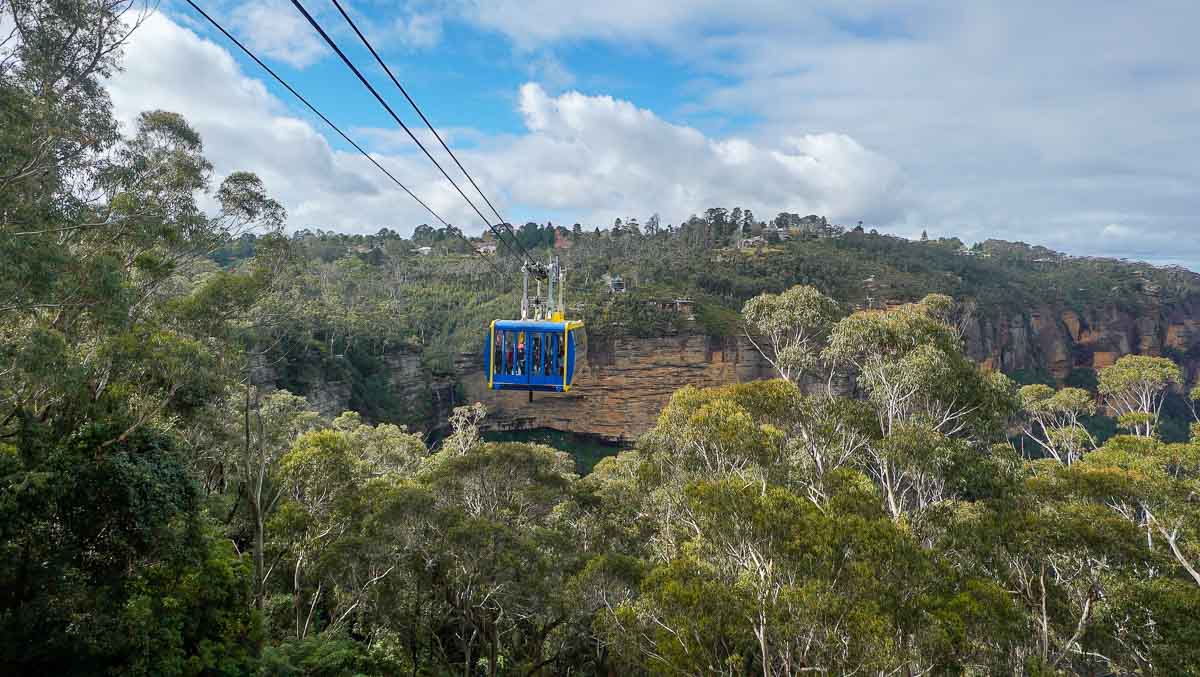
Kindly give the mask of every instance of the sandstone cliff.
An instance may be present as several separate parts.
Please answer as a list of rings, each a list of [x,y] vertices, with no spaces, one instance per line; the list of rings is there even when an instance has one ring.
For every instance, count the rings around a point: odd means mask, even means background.
[[[1169,307],[1154,306],[1137,314],[1114,307],[1090,309],[1081,314],[1073,310],[1045,306],[1032,309],[1027,313],[1010,316],[976,317],[966,327],[967,351],[972,358],[988,366],[1010,373],[1019,370],[1044,369],[1061,382],[1075,369],[1103,369],[1125,354],[1169,355],[1181,363],[1190,380],[1194,380],[1200,367],[1200,303]]]
[[[565,394],[536,393],[531,403],[526,393],[488,391],[481,358],[475,354],[461,354],[455,365],[456,376],[433,377],[423,370],[419,354],[404,352],[387,355],[392,393],[413,413],[407,422],[429,431],[443,427],[453,405],[478,401],[487,404],[490,414],[485,426],[499,430],[549,428],[628,443],[650,429],[673,392],[686,385],[705,387],[774,377],[773,370],[743,337],[718,338],[694,333],[666,337],[599,339],[593,336],[579,357],[573,390]],[[1168,355],[1181,362],[1191,382],[1200,377],[1200,304],[1156,305],[1136,313],[1116,307],[1090,308],[1082,312],[1043,305],[1017,314],[990,314],[983,308],[964,326],[968,355],[985,365],[1011,373],[1021,370],[1044,370],[1062,382],[1074,370],[1104,368],[1126,353]],[[349,408],[349,385],[330,381],[308,393],[311,401],[324,413],[332,415]]]
[[[474,356],[467,356],[460,362],[462,394],[467,401],[483,401],[491,411],[487,425],[494,429],[548,428],[595,435],[615,441],[631,441],[651,428],[671,394],[684,385],[711,386],[774,377],[773,370],[744,338],[717,338],[694,334],[645,339],[623,338],[602,342],[594,341],[578,366],[573,391],[563,395],[535,394],[532,404],[525,393],[489,391],[486,386],[486,376]],[[1022,314],[995,317],[980,313],[965,326],[968,355],[983,364],[1010,373],[1020,370],[1044,370],[1061,382],[1076,369],[1100,369],[1129,353],[1160,355],[1166,353],[1181,361],[1190,381],[1200,376],[1200,304],[1195,306],[1165,307],[1137,316],[1117,308],[1096,308],[1081,314],[1071,310],[1039,307]]]
[[[578,362],[572,391],[562,394],[535,393],[531,404],[526,393],[488,390],[484,371],[475,362],[465,363],[462,378],[463,394],[467,400],[483,402],[490,411],[488,427],[500,429],[547,428],[593,435],[616,441],[631,441],[654,425],[660,411],[674,392],[686,385],[706,387],[772,377],[773,370],[744,338],[718,338],[695,334],[682,334],[677,336],[658,338],[620,338],[603,341],[591,340]]]

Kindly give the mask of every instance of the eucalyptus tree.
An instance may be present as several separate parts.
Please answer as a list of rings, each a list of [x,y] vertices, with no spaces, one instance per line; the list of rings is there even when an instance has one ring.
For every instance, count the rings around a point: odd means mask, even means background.
[[[0,25],[12,32],[0,36],[0,293],[0,449],[6,478],[0,489],[6,543],[2,610],[4,634],[25,649],[3,652],[10,672],[88,673],[134,671],[168,673],[187,663],[195,670],[248,671],[258,632],[251,598],[251,575],[208,522],[176,433],[187,427],[228,387],[237,352],[231,318],[247,310],[270,275],[254,266],[238,274],[216,274],[205,255],[245,228],[278,229],[284,215],[256,177],[234,172],[215,191],[200,137],[180,115],[164,111],[142,113],[126,138],[120,135],[103,82],[119,68],[122,45],[144,16],[140,3],[111,0],[81,0],[73,2],[0,2]],[[216,214],[204,213],[198,200],[207,191],[216,197]]]
[[[824,355],[833,363],[851,371],[876,415],[880,432],[878,440],[865,445],[860,465],[879,485],[886,508],[895,520],[914,515],[953,495],[944,478],[949,467],[966,456],[971,445],[979,447],[998,439],[1014,406],[1013,385],[1004,375],[984,371],[965,356],[957,330],[943,320],[949,311],[949,298],[933,295],[920,302],[881,312],[860,312],[840,320],[833,329]]]
[[[574,616],[575,604],[568,594],[570,578],[586,563],[560,514],[569,502],[575,464],[566,454],[538,445],[510,443],[482,443],[462,454],[447,448],[430,459],[420,478],[434,495],[439,524],[436,541],[430,544],[428,567],[436,572],[434,583],[441,599],[448,604],[464,666],[471,666],[476,655],[487,665],[489,675],[496,675],[503,661],[515,661],[529,671],[541,670],[558,658],[556,649],[545,652],[553,632]]]
[[[478,402],[470,406],[461,406],[454,409],[449,419],[452,433],[443,441],[442,449],[457,455],[463,455],[476,448],[483,441],[478,427],[487,416],[487,408]]]
[[[1099,391],[1105,398],[1105,402],[1118,416],[1120,422],[1137,436],[1151,436],[1155,431],[1168,388],[1182,383],[1182,375],[1178,366],[1168,358],[1139,355],[1125,355],[1112,365],[1099,371]]]
[[[1187,400],[1188,405],[1194,421],[1190,427],[1190,431],[1192,440],[1196,441],[1200,440],[1200,411],[1198,411],[1197,404],[1200,404],[1200,384],[1196,384],[1188,393]]]
[[[339,540],[349,535],[354,527],[352,516],[357,488],[355,469],[355,450],[347,435],[334,430],[326,429],[303,434],[281,461],[283,480],[287,489],[287,500],[280,505],[272,520],[272,529],[286,540],[292,564],[292,607],[295,639],[304,639],[313,627],[326,590],[326,581],[318,565],[323,555],[334,548]]]
[[[1200,587],[1200,501],[1200,446],[1194,442],[1187,444],[1168,444],[1136,437],[1116,437],[1086,459],[1070,476],[1078,493],[1105,505],[1143,530],[1145,546],[1152,551],[1160,547],[1196,585]]]
[[[256,388],[245,392],[246,402],[234,402],[224,418],[232,429],[228,438],[230,463],[240,483],[238,497],[244,496],[252,532],[251,544],[255,577],[254,586],[256,607],[262,611],[268,580],[275,567],[266,563],[267,534],[266,528],[269,518],[285,493],[286,486],[280,476],[280,461],[289,451],[296,438],[319,424],[319,416],[309,409],[307,401],[286,391],[274,391],[261,398]]]
[[[1104,632],[1106,620],[1121,607],[1117,592],[1121,577],[1148,564],[1137,550],[1134,528],[1106,507],[1077,499],[1058,481],[1054,472],[1028,478],[1001,498],[957,506],[938,545],[954,562],[997,584],[1021,611],[1011,630],[1009,654],[1014,663],[1006,672],[1051,673],[1058,671],[1084,672],[1102,669],[1122,669],[1126,664],[1114,638]],[[1053,470],[1067,470],[1054,463]]]
[[[784,469],[775,463],[786,453],[786,441],[782,430],[769,424],[737,395],[771,387],[761,383],[722,389],[701,389],[686,387],[677,391],[661,414],[657,425],[642,441],[640,446],[646,467],[652,470],[656,481],[648,487],[643,506],[646,518],[653,521],[655,528],[649,544],[653,561],[668,561],[677,556],[682,545],[695,529],[689,503],[685,499],[685,488],[692,482],[702,479],[732,479],[765,492],[771,482],[770,474]],[[796,389],[787,383],[786,390],[780,389],[759,399],[762,403]]]
[[[742,310],[746,336],[783,379],[798,383],[804,375],[813,375],[822,363],[822,350],[830,330],[840,313],[838,303],[811,286],[796,286],[780,294],[763,294],[747,301]]]
[[[881,312],[859,312],[841,320],[832,330],[825,355],[832,362],[852,370],[869,401],[875,406],[885,435],[899,425],[918,423],[946,435],[985,439],[996,434],[1013,407],[1011,382],[1001,374],[983,370],[966,357],[957,331],[943,320],[947,297],[932,295],[922,301]]]
[[[1045,384],[1035,384],[1020,388],[1019,397],[1024,416],[1023,429],[1026,436],[1037,444],[1056,461],[1068,465],[1080,459],[1084,453],[1097,447],[1096,441],[1081,421],[1082,417],[1095,415],[1097,408],[1094,397],[1090,392],[1079,388],[1066,388],[1056,391]]]

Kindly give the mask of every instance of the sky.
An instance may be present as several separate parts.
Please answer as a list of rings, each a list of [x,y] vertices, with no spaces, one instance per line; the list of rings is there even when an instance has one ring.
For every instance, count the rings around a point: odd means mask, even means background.
[[[558,0],[349,0],[343,4],[506,219],[605,227],[617,217],[677,223],[712,206],[751,208],[760,220],[782,211],[824,215],[835,223],[867,225],[896,235],[1019,240],[1075,254],[1139,259],[1200,269],[1200,51],[1194,45],[1200,2],[1176,1],[744,0],[562,2]],[[124,71],[108,82],[116,113],[128,127],[144,109],[181,112],[201,134],[217,178],[236,170],[254,171],[289,212],[288,226],[366,233],[388,227],[405,234],[432,218],[184,4],[169,0],[129,40]],[[288,1],[197,0],[446,219],[475,235],[486,227]],[[328,0],[303,1],[414,131],[422,124]],[[439,148],[434,156],[469,190]]]

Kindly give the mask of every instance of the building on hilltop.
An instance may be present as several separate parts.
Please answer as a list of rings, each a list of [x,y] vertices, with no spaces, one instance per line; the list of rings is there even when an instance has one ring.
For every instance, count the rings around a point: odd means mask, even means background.
[[[694,303],[692,299],[684,297],[683,298],[661,299],[655,299],[647,302],[660,311],[677,313],[683,320],[691,321],[695,321],[694,308]]]
[[[627,289],[625,282],[619,275],[611,275],[606,273],[601,277],[607,284],[610,293],[624,293]]]
[[[768,225],[762,229],[762,237],[769,242],[773,239],[784,241],[791,239],[792,233],[790,229],[786,227],[780,227]]]

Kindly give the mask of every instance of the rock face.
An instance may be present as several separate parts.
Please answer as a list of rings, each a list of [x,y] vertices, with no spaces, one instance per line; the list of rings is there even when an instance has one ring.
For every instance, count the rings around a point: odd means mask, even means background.
[[[427,373],[422,364],[420,354],[405,351],[386,355],[385,362],[390,372],[390,384],[392,392],[407,409],[412,412],[410,423],[415,426],[428,429],[435,427],[447,419],[455,406],[455,385],[453,379],[432,377]]]
[[[488,390],[482,365],[465,362],[461,383],[466,400],[483,402],[489,409],[488,426],[494,429],[548,428],[592,435],[615,441],[631,441],[654,425],[661,410],[675,391],[687,385],[706,387],[769,378],[775,373],[745,338],[717,338],[696,334],[682,334],[677,336],[657,338],[619,338],[607,340],[592,339],[579,359],[571,391],[563,394],[535,393],[531,404],[526,393]]]
[[[1136,314],[1114,307],[1090,309],[1081,314],[1073,310],[1045,306],[1032,309],[1025,315],[974,318],[966,327],[967,351],[972,358],[986,365],[1009,373],[1019,370],[1044,370],[1061,382],[1075,369],[1100,369],[1112,365],[1119,357],[1129,354],[1162,355],[1167,354],[1180,361],[1189,378],[1194,380],[1200,364],[1200,304],[1189,304],[1176,307],[1154,307],[1151,311]]]
[[[388,377],[388,392],[397,400],[400,409],[408,414],[401,420],[392,422],[405,424],[414,429],[432,430],[447,420],[454,406],[461,403],[456,397],[456,384],[453,378],[432,377],[423,366],[420,353],[399,349],[382,355]],[[353,408],[352,385],[348,380],[335,380],[325,376],[301,391],[308,401],[310,407],[325,417],[331,419]],[[269,384],[278,382],[279,376],[269,365],[256,369],[255,379],[257,383]]]
[[[532,404],[525,393],[488,391],[485,374],[476,356],[465,356],[460,364],[462,395],[467,401],[482,401],[491,412],[486,425],[494,429],[550,428],[628,442],[649,430],[673,392],[686,385],[706,387],[774,377],[776,373],[744,337],[723,339],[694,334],[660,338],[624,338],[593,342],[577,367],[573,390],[561,395],[536,393]],[[1091,309],[1081,314],[1071,310],[1042,307],[1011,316],[978,316],[965,327],[967,354],[984,365],[1010,373],[1020,370],[1044,370],[1062,383],[1074,369],[1103,369],[1124,354],[1170,355],[1180,361],[1190,380],[1200,377],[1200,304],[1194,307],[1160,308],[1153,313],[1136,316],[1115,308]]]
[[[490,411],[485,427],[504,430],[542,428],[592,435],[613,441],[630,442],[651,428],[673,392],[686,385],[708,387],[774,377],[774,371],[744,337],[720,338],[683,333],[670,337],[600,339],[592,336],[578,360],[573,390],[565,394],[535,393],[531,403],[526,393],[489,391],[481,358],[475,354],[462,354],[454,366],[458,376],[431,377],[422,367],[419,354],[404,351],[387,356],[393,392],[410,409],[412,423],[429,431],[444,426],[453,405],[482,401]],[[1133,313],[1112,306],[1075,310],[1042,306],[1012,315],[980,313],[965,325],[966,350],[972,358],[989,367],[1011,373],[1021,370],[1044,370],[1062,383],[1075,370],[1104,368],[1126,353],[1169,355],[1180,362],[1191,383],[1200,378],[1200,301],[1189,305],[1155,306],[1148,312]],[[307,394],[323,412],[333,416],[348,408],[349,386],[336,381]]]

